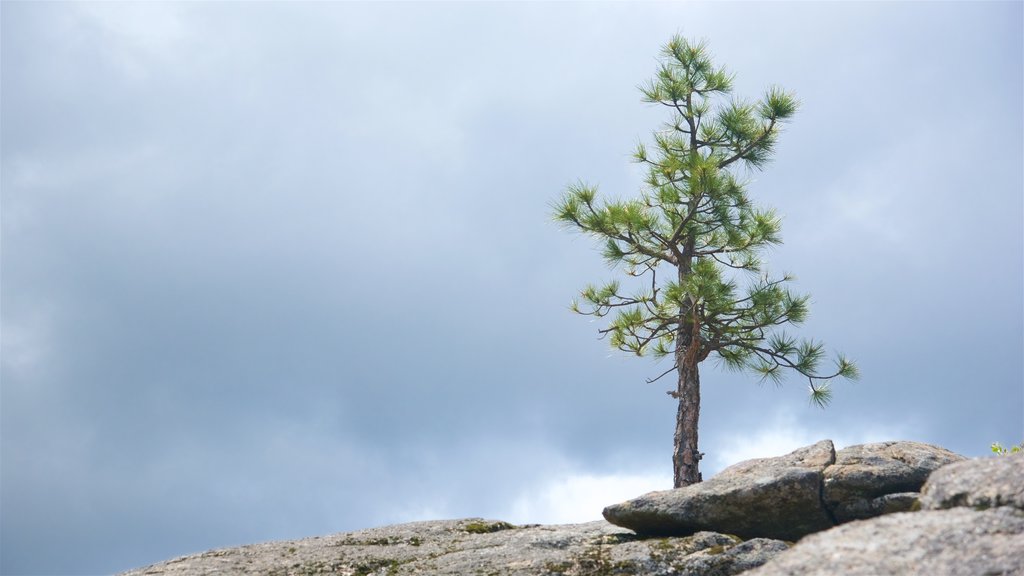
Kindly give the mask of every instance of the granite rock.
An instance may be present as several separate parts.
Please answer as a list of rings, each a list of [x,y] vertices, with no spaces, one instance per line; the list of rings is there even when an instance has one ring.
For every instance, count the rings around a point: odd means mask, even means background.
[[[822,576],[836,574],[874,576],[917,574],[952,576],[985,575],[1024,576],[1024,454],[1012,456],[958,461],[939,468],[929,476],[920,494],[921,511],[890,514],[870,519],[851,522],[805,538],[788,551],[779,555],[759,568],[746,573],[752,576]]]
[[[745,538],[765,537],[775,539],[794,540],[847,521],[912,510],[916,504],[921,486],[932,472],[946,464],[961,461],[963,457],[937,446],[907,441],[897,441],[851,446],[836,453],[831,441],[825,440],[780,457],[749,460],[729,467],[707,481],[678,489],[649,493],[632,500],[605,508],[604,516],[611,523],[634,530],[639,534],[660,534],[683,535],[703,530],[735,534]]]
[[[724,532],[746,538],[760,537],[783,540],[796,540],[805,535],[829,528],[834,524],[821,499],[822,473],[835,459],[834,445],[829,439],[780,457],[751,460],[733,465],[707,481],[677,489],[650,493],[629,501],[604,508],[604,518],[610,522],[646,535],[670,534],[683,535],[701,530]]]
[[[837,523],[877,516],[882,514],[910,510],[916,499],[913,493],[919,492],[929,475],[937,469],[947,464],[964,460],[961,456],[940,447],[911,441],[894,441],[851,446],[837,451],[835,462],[824,470],[823,495],[826,507],[831,511]]]
[[[746,572],[745,576],[901,576],[914,574],[953,576],[971,576],[1024,575],[1024,513],[1010,506],[980,512],[966,508],[932,511],[896,513],[841,525],[827,531],[809,536],[761,567]]]
[[[340,574],[351,576],[458,575],[519,576],[536,575],[589,576],[625,574],[708,576],[731,576],[760,565],[787,548],[786,543],[762,539],[745,542],[734,536],[703,531],[683,538],[642,539],[631,533],[602,521],[562,526],[515,526],[502,522],[471,519],[412,523],[343,534],[292,541],[264,543],[197,554],[126,572],[122,576],[189,576],[203,574],[255,574],[273,576]]]
[[[1024,511],[1024,452],[1014,454],[964,461],[943,467],[930,476],[923,489],[920,501],[922,509],[942,509],[963,506],[979,509],[1010,506]]]

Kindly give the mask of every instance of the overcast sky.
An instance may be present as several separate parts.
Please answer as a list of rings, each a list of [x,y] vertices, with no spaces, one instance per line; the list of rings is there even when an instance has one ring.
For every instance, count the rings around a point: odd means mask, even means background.
[[[784,214],[784,245],[767,254],[770,269],[797,275],[796,289],[812,294],[811,319],[798,331],[858,360],[863,380],[838,384],[834,404],[826,412],[809,406],[803,382],[760,386],[755,376],[704,369],[701,430],[705,477],[736,460],[777,454],[828,437],[840,445],[891,439],[929,441],[971,456],[1024,438],[1022,52],[1022,3],[672,4],[2,3],[2,565],[3,574],[91,574],[117,571],[211,548],[324,534],[416,519],[482,516],[523,523],[598,519],[602,506],[671,484],[672,382],[644,383],[666,366],[611,352],[589,317],[574,316],[566,306],[582,285],[612,278],[591,241],[553,225],[549,206],[570,183],[583,178],[616,198],[636,194],[642,175],[628,155],[666,117],[641,101],[637,87],[654,73],[658,50],[674,32],[707,40],[717,60],[736,74],[736,95],[754,99],[775,83],[795,92],[803,103],[766,170],[752,175],[751,198]]]

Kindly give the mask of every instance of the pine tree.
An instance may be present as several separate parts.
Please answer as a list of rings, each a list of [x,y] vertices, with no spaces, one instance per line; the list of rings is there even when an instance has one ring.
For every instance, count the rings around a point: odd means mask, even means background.
[[[587,285],[571,308],[578,313],[600,317],[612,315],[609,324],[598,332],[614,347],[640,356],[673,357],[674,366],[650,382],[675,372],[678,386],[668,393],[678,401],[673,461],[675,487],[700,482],[698,439],[701,362],[714,355],[728,368],[754,371],[764,380],[780,383],[787,373],[799,374],[809,382],[811,402],[824,408],[831,399],[830,381],[835,377],[857,378],[856,366],[840,354],[832,372],[818,371],[826,355],[822,343],[791,337],[781,327],[800,324],[808,314],[808,296],[793,294],[787,287],[788,275],[774,277],[763,270],[760,255],[768,247],[780,244],[780,220],[774,211],[752,205],[739,169],[760,170],[770,159],[782,126],[799,107],[793,95],[773,87],[756,103],[730,98],[733,76],[714,65],[704,42],[693,43],[676,36],[663,49],[656,77],[641,88],[644,101],[666,107],[671,116],[663,130],[655,131],[651,147],[638,143],[633,160],[646,167],[647,176],[639,198],[620,201],[597,200],[597,188],[581,182],[570,186],[554,207],[555,218],[572,229],[599,239],[605,260],[635,280],[640,289],[627,293],[617,279],[600,286]]]

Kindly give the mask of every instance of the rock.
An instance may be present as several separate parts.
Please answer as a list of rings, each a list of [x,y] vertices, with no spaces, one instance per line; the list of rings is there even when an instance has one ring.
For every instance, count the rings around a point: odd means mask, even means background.
[[[910,441],[888,442],[851,446],[836,453],[831,441],[825,440],[782,457],[750,460],[732,466],[705,482],[670,491],[654,492],[605,509],[604,516],[611,523],[634,530],[639,534],[662,534],[683,535],[703,530],[736,534],[745,538],[761,537],[794,540],[843,522],[911,510],[916,503],[921,487],[932,472],[946,464],[961,461],[963,457],[939,447]]]
[[[906,492],[902,493],[888,494],[870,500],[864,499],[857,499],[846,503],[837,514],[833,512],[839,524],[853,519],[865,519],[891,513],[910,511],[914,509],[920,495],[918,492]]]
[[[197,554],[126,572],[123,576],[179,576],[214,573],[275,575],[328,574],[399,576],[410,574],[452,575],[524,576],[536,574],[574,576],[622,574],[729,576],[762,564],[788,547],[783,542],[762,539],[745,542],[734,536],[702,531],[684,538],[644,539],[602,521],[566,526],[515,526],[502,522],[473,519],[414,523],[336,535],[284,542],[273,542]]]
[[[890,514],[867,520],[856,521],[804,538],[791,549],[746,574],[753,576],[830,575],[834,574],[884,576],[901,574],[982,575],[1024,575],[1024,454],[1012,456],[959,461],[943,466],[931,474],[921,490],[920,501],[922,511]],[[843,460],[837,454],[837,463]]]
[[[707,481],[675,490],[650,493],[633,500],[604,508],[604,517],[613,524],[627,528],[644,535],[683,535],[705,530],[734,534],[744,538],[768,538],[794,541],[805,535],[831,527],[833,523],[821,500],[822,473],[835,459],[834,445],[828,439],[780,457],[751,460],[731,466]]]
[[[920,500],[922,509],[944,509],[961,506],[983,509],[1005,506],[1010,506],[1024,511],[1024,452],[1015,454],[971,460],[951,464],[940,469],[931,475],[923,488]]]
[[[1024,575],[1024,455],[968,460],[937,447],[911,442],[890,442],[850,447],[837,453],[827,440],[784,456],[740,462],[704,483],[677,490],[654,493],[605,509],[606,517],[644,535],[673,533],[674,537],[644,538],[605,522],[558,526],[514,526],[509,523],[476,519],[415,523],[295,541],[267,543],[202,553],[127,572],[124,576],[216,574],[345,574],[351,576],[399,576],[411,574],[514,576],[537,574],[571,576],[633,574],[701,576],[862,575],[931,574],[956,575]],[[871,519],[851,521],[829,529],[837,518],[882,515]],[[919,502],[921,512],[896,512]],[[805,535],[793,548],[780,539],[795,540]],[[918,484],[931,471],[922,489]]]
[[[686,570],[677,573],[696,576],[722,576],[741,573],[762,565],[777,555],[787,550],[790,546],[782,541],[760,538],[745,541],[723,551],[714,547],[703,550],[686,557],[686,562],[681,565]]]
[[[867,520],[855,521],[805,538],[788,551],[780,554],[764,565],[745,573],[744,576],[886,576],[917,574],[951,576],[1024,575],[1024,513],[1009,506],[980,512],[965,508],[891,514]]]
[[[824,486],[823,495],[826,505],[838,523],[877,516],[882,514],[910,510],[916,498],[910,494],[919,491],[930,474],[944,465],[964,460],[961,456],[940,447],[909,441],[895,441],[851,446],[838,451],[834,463],[824,470]]]

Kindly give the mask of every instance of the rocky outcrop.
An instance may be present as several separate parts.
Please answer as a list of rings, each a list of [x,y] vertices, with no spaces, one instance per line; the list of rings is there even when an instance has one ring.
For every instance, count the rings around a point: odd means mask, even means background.
[[[909,510],[917,500],[918,492],[930,473],[944,465],[964,458],[942,448],[914,442],[889,442],[851,446],[836,453],[831,441],[825,440],[781,457],[751,460],[731,466],[707,481],[675,490],[656,492],[604,509],[604,516],[611,523],[631,529],[640,534],[664,534],[683,535],[701,530],[731,533],[746,538],[760,537],[794,540],[850,520]]]
[[[842,525],[825,532],[808,536],[791,549],[760,568],[748,572],[744,576],[833,576],[839,574],[850,576],[940,575],[945,576],[1024,575],[1024,516],[1009,507],[979,512],[964,508],[939,511],[898,513]]]
[[[731,576],[758,566],[789,547],[781,541],[761,539],[742,541],[734,536],[704,532],[681,538],[639,539],[636,535],[602,521],[567,526],[513,526],[507,523],[474,519],[414,523],[295,541],[267,543],[207,552],[127,572],[122,576],[180,576],[204,574],[255,574],[273,576],[326,574],[398,576],[410,574],[520,576],[533,575],[594,576],[616,574],[634,574],[706,576]]]
[[[924,485],[920,500],[922,511],[899,513],[853,522],[804,538],[791,549],[759,568],[748,572],[749,576],[821,576],[839,574],[873,576],[916,574],[940,574],[945,576],[1006,575],[1024,576],[1024,454],[1011,456],[971,460],[949,464],[935,471]]]
[[[650,493],[630,501],[604,508],[604,517],[610,522],[646,535],[683,535],[702,530],[724,531],[745,538],[764,537],[785,540],[796,540],[806,534],[826,529],[834,524],[821,502],[822,475],[826,467],[835,461],[833,442],[826,440],[781,457],[745,461],[730,467],[706,481],[680,489]]]
[[[835,462],[824,470],[823,498],[825,505],[838,523],[878,516],[884,514],[910,510],[917,499],[918,492],[931,473],[947,464],[962,461],[964,457],[939,447],[916,442],[900,441],[851,446],[837,452]]]
[[[922,509],[929,510],[945,509],[962,506],[977,509],[984,509],[1007,506],[1024,511],[1024,452],[993,458],[966,461],[946,466],[931,475],[923,488],[920,501]]]
[[[824,441],[782,457],[748,461],[729,468],[705,483],[711,489],[684,500],[662,497],[693,492],[695,487],[648,495],[618,506],[638,519],[646,516],[655,528],[643,536],[605,522],[558,526],[520,526],[480,519],[422,522],[287,542],[275,542],[202,553],[127,572],[124,576],[220,574],[394,576],[417,574],[511,576],[592,576],[617,574],[707,576],[787,576],[935,574],[940,575],[1024,575],[1024,454],[966,461],[942,448],[908,442],[890,442],[852,447],[835,453],[830,442]],[[920,511],[887,513],[870,519],[855,520],[803,537],[792,547],[781,539],[756,536],[762,532],[785,533],[778,520],[798,510],[811,511],[810,516],[788,517],[805,531],[843,516],[905,509],[912,501]],[[652,534],[665,529],[667,510],[685,518],[688,535],[666,537]],[[734,523],[714,531],[696,529],[693,517]],[[920,489],[921,470],[934,470]],[[767,503],[792,508],[774,512]]]

